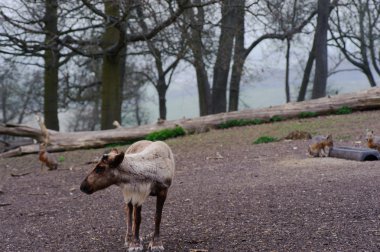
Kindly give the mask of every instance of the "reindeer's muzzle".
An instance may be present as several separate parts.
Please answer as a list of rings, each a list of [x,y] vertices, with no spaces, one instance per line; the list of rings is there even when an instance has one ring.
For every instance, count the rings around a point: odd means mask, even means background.
[[[89,185],[85,179],[81,184],[80,189],[83,192],[87,194],[92,194],[94,191]]]

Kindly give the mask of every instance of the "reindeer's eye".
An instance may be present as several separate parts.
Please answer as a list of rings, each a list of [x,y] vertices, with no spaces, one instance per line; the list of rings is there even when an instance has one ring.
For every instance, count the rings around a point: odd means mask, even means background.
[[[95,173],[100,174],[104,172],[105,170],[105,168],[100,166],[97,166],[95,169]]]

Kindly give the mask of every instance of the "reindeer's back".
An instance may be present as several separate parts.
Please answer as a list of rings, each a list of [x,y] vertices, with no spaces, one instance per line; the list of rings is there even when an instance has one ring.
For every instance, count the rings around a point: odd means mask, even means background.
[[[125,157],[127,163],[126,167],[141,175],[151,179],[156,179],[160,181],[172,180],[174,176],[175,167],[174,156],[169,146],[165,143],[161,141],[153,142],[147,141],[143,141],[137,142],[135,146],[130,146],[127,151]]]
[[[142,140],[137,142],[136,142],[131,145],[125,152],[125,154],[127,154],[138,153],[142,151],[151,144],[154,142],[146,140]]]

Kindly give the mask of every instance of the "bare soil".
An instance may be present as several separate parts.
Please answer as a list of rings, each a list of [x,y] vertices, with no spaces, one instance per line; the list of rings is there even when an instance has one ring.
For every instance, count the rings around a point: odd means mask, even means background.
[[[307,140],[284,141],[257,145],[251,143],[258,137],[264,135],[283,137],[293,130],[306,130],[313,134],[333,134],[336,146],[363,146],[365,128],[371,128],[380,135],[380,110],[341,116],[330,116],[214,131],[166,141],[172,147],[176,160],[176,176],[164,208],[161,231],[166,251],[188,251],[192,249],[205,249],[209,251],[380,251],[380,161],[360,162],[329,158],[311,158],[306,156]],[[124,245],[125,226],[123,198],[118,188],[114,186],[89,196],[79,191],[79,184],[93,166],[84,164],[103,153],[105,149],[95,149],[53,154],[61,161],[58,171],[41,171],[36,154],[16,158],[0,160],[0,179],[0,251],[125,251]],[[143,206],[142,236],[147,237],[153,230],[155,199],[151,197]]]

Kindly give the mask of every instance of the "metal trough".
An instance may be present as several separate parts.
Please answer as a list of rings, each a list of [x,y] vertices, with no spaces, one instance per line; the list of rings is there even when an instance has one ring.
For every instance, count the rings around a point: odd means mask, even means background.
[[[342,147],[341,147],[333,147],[330,152],[329,155],[331,157],[346,159],[360,161],[375,161],[380,160],[380,155],[379,151],[373,149],[365,148]]]

